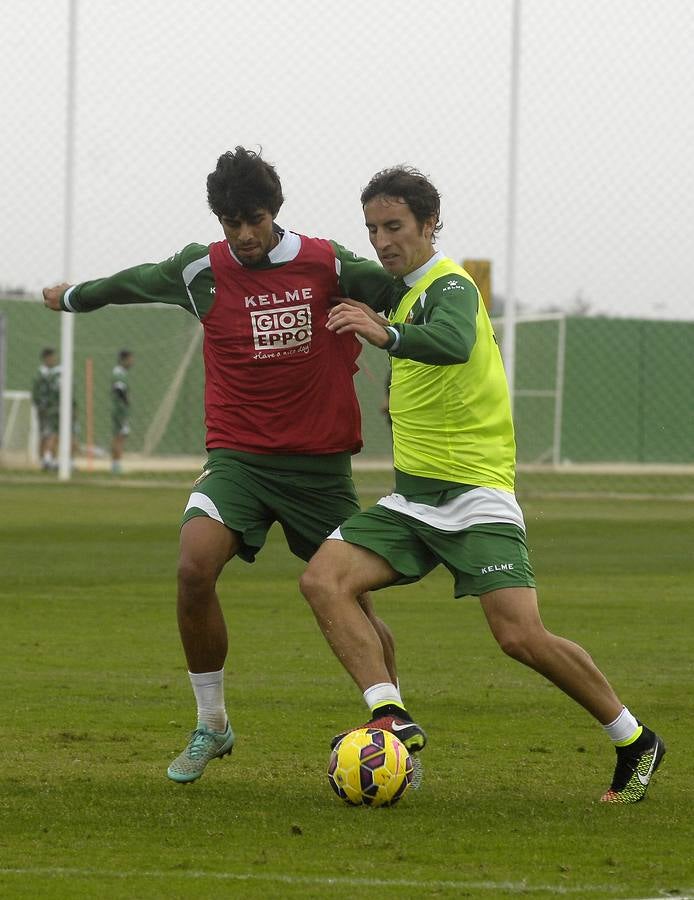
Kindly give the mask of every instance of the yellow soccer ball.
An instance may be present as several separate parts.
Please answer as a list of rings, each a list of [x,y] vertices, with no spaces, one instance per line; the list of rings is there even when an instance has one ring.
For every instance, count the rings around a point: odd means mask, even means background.
[[[402,742],[390,732],[375,728],[360,728],[348,733],[332,751],[327,772],[331,786],[338,796],[350,805],[391,806],[398,802],[410,786],[413,776],[413,764],[411,756]]]

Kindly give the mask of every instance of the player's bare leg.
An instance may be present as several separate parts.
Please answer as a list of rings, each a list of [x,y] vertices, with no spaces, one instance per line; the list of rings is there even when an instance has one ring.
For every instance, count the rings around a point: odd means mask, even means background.
[[[126,435],[122,434],[113,435],[111,447],[112,472],[117,474],[121,472],[121,465],[124,449],[126,439]]]
[[[493,635],[506,654],[539,672],[592,714],[601,724],[606,725],[617,717],[623,706],[605,677],[596,666],[587,652],[576,643],[549,632],[541,621],[535,589],[531,588],[509,588],[487,593],[479,598]]]
[[[223,614],[216,590],[216,582],[227,562],[236,554],[239,544],[238,537],[221,523],[204,516],[199,516],[187,521],[181,528],[178,574],[178,595],[177,610],[179,630],[190,672],[204,672],[218,670],[224,665],[228,649],[227,632]]]
[[[362,691],[375,683],[388,681],[390,677],[385,661],[382,641],[372,621],[360,602],[360,597],[372,588],[377,588],[391,583],[396,575],[386,561],[366,549],[338,540],[326,540],[311,560],[300,581],[300,587],[309,604],[326,639],[337,657]]]
[[[366,593],[359,597],[359,602],[362,608],[366,613],[371,623],[378,634],[383,649],[384,661],[392,683],[398,686],[398,681],[395,651],[395,641],[391,630],[387,624],[376,615],[372,600],[370,594]]]
[[[383,558],[368,550],[342,541],[329,539],[317,550],[301,580],[301,589],[312,609],[323,634],[337,657],[363,693],[372,715],[371,724],[394,732],[410,750],[421,750],[426,742],[426,736],[421,728],[413,722],[403,706],[395,682],[389,672],[384,653],[384,643],[377,627],[362,606],[360,599],[366,591],[390,585],[398,578],[397,574]],[[338,735],[332,741],[333,746],[343,735]]]
[[[601,797],[604,802],[633,803],[643,799],[652,776],[659,766],[665,751],[665,746],[661,738],[637,720],[621,702],[605,677],[585,650],[576,643],[551,633],[544,626],[540,617],[535,589],[530,588],[515,588],[493,591],[480,597],[481,604],[495,638],[504,652],[543,675],[593,715],[603,727],[615,745],[617,760],[611,786]]]
[[[41,460],[43,469],[55,470],[58,464],[57,461],[59,437],[58,433],[51,433],[42,438]]]
[[[216,582],[224,566],[238,551],[239,538],[221,523],[206,517],[195,517],[182,525],[178,573],[178,624],[198,709],[198,721],[187,747],[169,766],[167,774],[174,781],[185,783],[199,779],[210,760],[229,754],[233,748],[234,736],[227,718],[224,703],[223,669],[228,647],[227,630],[216,590]]]

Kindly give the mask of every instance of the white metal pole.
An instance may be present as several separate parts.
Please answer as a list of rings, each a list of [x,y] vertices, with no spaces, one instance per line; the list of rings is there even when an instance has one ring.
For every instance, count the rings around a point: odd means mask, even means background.
[[[515,272],[516,208],[517,178],[518,118],[521,9],[521,0],[513,0],[511,61],[510,110],[508,168],[508,187],[506,233],[506,293],[504,309],[502,349],[512,408],[514,408],[515,378],[516,322]]]
[[[74,151],[75,117],[76,49],[77,0],[70,0],[69,4],[66,123],[65,179],[64,186],[64,244],[63,275],[64,281],[69,281],[72,273],[73,216],[74,194]],[[73,410],[72,405],[74,377],[74,323],[73,314],[62,312],[61,317],[61,378],[58,476],[63,482],[71,477],[72,442],[73,434]]]
[[[563,419],[564,387],[566,344],[566,317],[562,316],[559,322],[555,382],[555,399],[553,441],[553,466],[558,466],[561,462],[561,450]]]

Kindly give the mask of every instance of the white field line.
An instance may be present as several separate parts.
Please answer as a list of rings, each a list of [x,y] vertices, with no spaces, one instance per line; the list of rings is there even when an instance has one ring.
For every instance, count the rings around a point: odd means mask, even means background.
[[[296,876],[267,873],[236,873],[192,870],[188,871],[174,870],[169,871],[147,870],[117,871],[86,868],[36,867],[9,868],[0,866],[0,876],[7,875],[60,878],[108,878],[124,880],[138,878],[233,881],[250,883],[257,882],[293,885],[340,887],[399,887],[414,888],[421,891],[447,889],[456,890],[501,891],[511,894],[546,893],[554,896],[581,893],[592,893],[605,895],[614,895],[621,889],[614,885],[593,885],[573,886],[551,885],[533,885],[526,882],[465,881],[390,879]],[[661,900],[670,895],[663,893],[655,897],[647,898],[629,898],[629,900]],[[694,900],[694,893],[677,894],[678,900]]]

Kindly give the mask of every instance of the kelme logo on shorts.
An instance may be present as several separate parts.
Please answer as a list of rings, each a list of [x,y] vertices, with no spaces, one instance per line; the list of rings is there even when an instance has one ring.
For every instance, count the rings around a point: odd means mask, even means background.
[[[502,563],[500,564],[494,564],[487,566],[481,568],[480,573],[482,575],[491,573],[496,572],[509,571],[514,569],[513,563]]]
[[[250,312],[253,331],[254,345],[257,351],[272,351],[288,349],[310,344],[312,332],[311,327],[311,308],[308,304],[277,310],[259,310]]]

